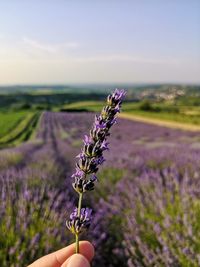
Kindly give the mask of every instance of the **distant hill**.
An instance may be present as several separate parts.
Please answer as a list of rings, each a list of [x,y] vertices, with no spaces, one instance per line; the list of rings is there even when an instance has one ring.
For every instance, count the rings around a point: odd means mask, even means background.
[[[131,93],[138,93],[145,90],[152,91],[164,91],[168,90],[173,87],[181,88],[188,92],[200,92],[200,85],[168,84],[121,84],[115,84],[107,83],[105,84],[84,84],[62,85],[22,85],[4,86],[0,86],[0,94],[22,94],[26,93],[31,94],[41,94],[64,93],[86,94],[91,93],[101,93],[99,94],[105,93],[105,94],[116,88],[123,88],[127,90]]]

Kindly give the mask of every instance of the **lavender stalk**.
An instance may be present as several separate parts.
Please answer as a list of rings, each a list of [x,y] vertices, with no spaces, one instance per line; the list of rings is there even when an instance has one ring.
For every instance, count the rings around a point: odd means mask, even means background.
[[[103,156],[103,152],[108,149],[108,145],[107,138],[110,134],[109,131],[112,125],[116,123],[116,115],[120,112],[121,104],[125,96],[125,91],[116,89],[112,94],[108,95],[107,100],[107,104],[102,110],[99,116],[96,115],[94,123],[89,135],[85,135],[84,141],[84,145],[81,152],[77,157],[78,161],[76,164],[76,171],[71,177],[75,179],[72,185],[74,189],[79,195],[78,207],[72,213],[69,220],[67,220],[66,224],[69,230],[75,235],[76,241],[76,253],[79,253],[79,236],[82,232],[86,231],[89,227],[91,222],[91,216],[92,210],[88,208],[82,208],[82,204],[83,194],[88,191],[94,190],[95,183],[97,180],[96,172],[97,173],[99,167],[105,160]]]

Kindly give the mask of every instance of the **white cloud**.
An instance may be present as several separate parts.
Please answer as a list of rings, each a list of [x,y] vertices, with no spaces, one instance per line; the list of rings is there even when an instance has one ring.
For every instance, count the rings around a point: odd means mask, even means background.
[[[34,49],[44,51],[50,53],[55,53],[61,51],[59,50],[68,49],[74,49],[80,46],[79,45],[77,42],[73,42],[55,43],[56,44],[43,43],[37,40],[31,39],[27,37],[24,37],[23,40],[24,43],[30,47]]]
[[[89,62],[94,63],[101,63],[117,62],[127,62],[153,64],[170,64],[177,65],[178,63],[178,61],[172,58],[166,58],[168,59],[162,58],[164,59],[149,58],[141,57],[137,57],[130,55],[120,54],[122,55],[119,54],[115,55],[104,55],[92,56],[75,58],[74,60],[81,63],[81,62],[85,63]]]

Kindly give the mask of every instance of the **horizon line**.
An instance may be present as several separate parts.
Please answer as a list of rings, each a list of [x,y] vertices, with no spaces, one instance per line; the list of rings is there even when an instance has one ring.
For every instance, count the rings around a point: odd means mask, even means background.
[[[110,85],[114,86],[119,85],[193,85],[200,86],[200,81],[198,82],[183,82],[175,81],[177,82],[170,81],[162,82],[158,82],[154,81],[156,82],[79,82],[61,83],[22,83],[4,84],[0,84],[0,87],[23,87],[28,86],[26,87],[34,86],[38,87],[39,86],[47,87],[48,86],[65,86],[84,85]]]

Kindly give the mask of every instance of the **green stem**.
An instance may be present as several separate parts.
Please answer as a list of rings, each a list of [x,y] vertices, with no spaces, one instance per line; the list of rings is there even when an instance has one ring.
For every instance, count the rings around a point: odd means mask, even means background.
[[[79,252],[79,238],[78,234],[74,235],[76,236],[76,242],[75,251],[77,255]]]
[[[79,197],[78,208],[78,217],[80,217],[81,209],[82,202],[83,194],[83,193],[79,193]]]
[[[79,218],[81,214],[81,210],[83,195],[83,193],[79,193],[79,197],[78,208],[78,216]],[[75,248],[77,254],[78,252],[79,254],[79,236],[80,235],[76,234],[76,250]]]

